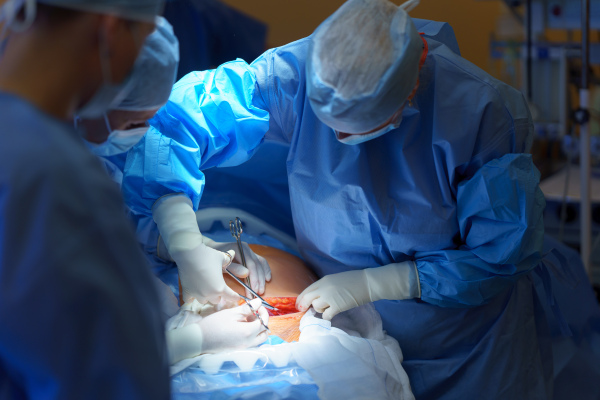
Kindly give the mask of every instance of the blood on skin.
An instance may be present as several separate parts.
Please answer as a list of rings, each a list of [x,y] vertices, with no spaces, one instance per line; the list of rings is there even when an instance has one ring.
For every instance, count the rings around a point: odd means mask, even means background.
[[[253,251],[266,259],[269,263],[272,274],[272,280],[265,285],[265,292],[261,297],[270,304],[276,307],[279,311],[267,309],[270,315],[268,324],[271,334],[275,335],[288,342],[297,341],[300,335],[299,325],[300,321],[305,312],[299,312],[295,305],[297,297],[304,289],[317,280],[316,276],[300,258],[279,249],[260,245],[250,245]],[[244,288],[225,274],[225,280],[229,287],[241,294],[245,294]]]
[[[269,321],[268,323],[271,334],[275,335],[287,342],[290,342],[299,340],[300,332],[299,327],[300,321],[305,312],[300,312],[295,308],[296,297],[263,297],[264,300],[270,304],[278,308],[278,310],[273,310],[267,309],[269,316]],[[240,306],[246,302],[242,299],[239,302]]]
[[[260,296],[266,301],[279,309],[278,311],[267,309],[269,313],[269,320],[268,324],[271,334],[275,335],[288,342],[297,341],[300,335],[299,325],[301,319],[305,312],[299,312],[295,306],[297,297],[304,289],[317,280],[316,276],[300,258],[276,248],[260,245],[249,245],[255,253],[265,258],[269,263],[272,275],[271,281],[265,284],[265,293]],[[245,295],[245,290],[241,285],[228,275],[223,275],[228,286],[238,293]],[[239,304],[245,304],[244,300],[240,298]],[[179,287],[181,295],[181,282]]]
[[[263,297],[264,300],[271,305],[277,308],[279,310],[273,310],[266,308],[270,316],[277,316],[289,314],[298,312],[295,305],[297,297],[271,297],[265,298]]]

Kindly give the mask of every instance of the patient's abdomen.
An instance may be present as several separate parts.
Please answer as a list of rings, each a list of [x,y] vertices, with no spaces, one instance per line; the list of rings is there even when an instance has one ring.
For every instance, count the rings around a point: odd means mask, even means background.
[[[299,326],[300,320],[305,313],[297,310],[295,306],[297,296],[307,287],[317,280],[316,276],[300,258],[276,248],[260,245],[250,245],[253,251],[266,259],[271,267],[272,281],[266,283],[265,294],[260,296],[266,301],[280,310],[267,310],[270,316],[268,324],[272,334],[288,342],[298,341],[300,334]],[[225,275],[226,282],[231,288],[239,293],[244,295],[244,288],[230,277]],[[245,303],[241,299],[240,304]]]
[[[271,268],[272,276],[271,282],[266,282],[265,293],[260,297],[297,297],[304,289],[317,280],[316,276],[300,258],[284,251],[279,249],[267,246],[250,244],[250,246],[255,253],[262,256],[268,261]],[[225,280],[228,286],[240,294],[245,294],[244,288],[232,278],[225,274]]]

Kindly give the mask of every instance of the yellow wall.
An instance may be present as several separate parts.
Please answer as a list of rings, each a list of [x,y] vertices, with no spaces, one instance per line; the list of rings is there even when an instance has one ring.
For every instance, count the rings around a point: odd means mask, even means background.
[[[489,43],[490,33],[494,30],[497,17],[505,11],[501,1],[467,0],[423,0],[411,13],[413,17],[449,22],[454,28],[463,56],[485,70],[489,70]],[[222,0],[227,4],[268,24],[269,28],[268,47],[280,46],[308,35],[328,16],[336,10],[343,2],[342,0]],[[394,0],[393,3],[400,4],[404,1]]]

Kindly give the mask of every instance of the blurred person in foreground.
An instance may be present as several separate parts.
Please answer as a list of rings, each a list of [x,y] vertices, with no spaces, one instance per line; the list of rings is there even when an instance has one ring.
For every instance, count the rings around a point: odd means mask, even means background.
[[[165,338],[152,278],[125,217],[121,197],[96,158],[87,149],[70,122],[74,116],[97,117],[110,108],[126,87],[134,63],[147,35],[154,31],[156,15],[162,10],[162,0],[64,0],[16,1],[10,0],[1,7],[0,116],[3,143],[0,147],[0,332],[0,398],[89,399],[166,399],[170,397]]]

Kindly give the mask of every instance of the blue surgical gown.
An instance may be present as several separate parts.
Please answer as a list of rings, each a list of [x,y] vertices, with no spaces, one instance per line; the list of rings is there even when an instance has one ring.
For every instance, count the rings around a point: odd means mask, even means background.
[[[85,147],[82,140],[70,126],[43,113],[18,97],[0,92],[0,119],[2,123],[2,143],[0,153],[0,399],[170,399],[168,368],[163,328],[157,295],[143,255],[139,250],[130,225],[123,214],[123,202],[117,187],[111,182],[98,161]]]
[[[552,396],[552,355],[550,329],[530,273],[541,266],[543,197],[537,185],[539,176],[527,154],[532,138],[532,121],[522,94],[497,81],[459,56],[448,25],[421,21],[418,25],[428,43],[429,51],[420,75],[420,88],[412,102],[404,110],[400,127],[374,140],[354,146],[338,143],[333,131],[316,118],[306,97],[304,62],[310,37],[266,52],[250,65],[238,59],[210,71],[190,73],[175,85],[169,101],[156,115],[146,136],[129,152],[122,186],[129,208],[148,215],[156,198],[172,192],[186,193],[198,207],[204,183],[201,169],[237,165],[249,159],[264,140],[289,144],[286,164],[294,228],[301,254],[320,276],[350,270],[376,267],[413,259],[417,266],[421,290],[421,299],[375,302],[387,332],[399,341],[415,398],[509,398],[546,399]]]
[[[534,274],[534,282],[542,297],[548,297],[548,288],[554,297],[542,303],[549,318],[552,339],[554,376],[554,399],[600,399],[600,363],[600,308],[580,256],[576,251],[546,235],[544,242],[544,252],[553,251],[546,257],[549,261],[546,265],[552,265],[549,271],[551,285],[545,285],[541,276]],[[553,304],[558,306],[572,335],[566,335],[562,332],[560,316],[551,310]]]

